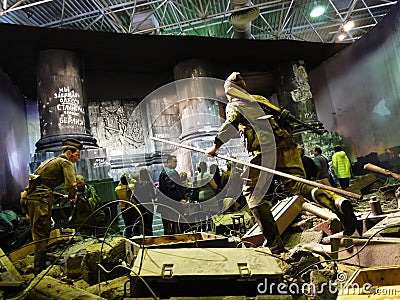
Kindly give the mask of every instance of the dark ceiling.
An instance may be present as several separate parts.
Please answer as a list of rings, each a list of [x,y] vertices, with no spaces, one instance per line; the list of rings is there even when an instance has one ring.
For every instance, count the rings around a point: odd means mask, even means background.
[[[127,35],[123,34],[65,29],[57,29],[30,27],[18,25],[0,24],[0,35],[4,44],[0,47],[0,67],[4,71],[28,98],[36,99],[36,57],[40,50],[61,49],[75,51],[83,57],[85,65],[86,92],[88,100],[142,98],[155,89],[174,80],[173,70],[175,65],[184,60],[196,58],[208,61],[212,67],[213,77],[224,79],[233,71],[241,71],[248,81],[249,87],[255,93],[270,95],[274,90],[271,76],[276,65],[292,60],[304,60],[308,69],[312,69],[347,46],[348,44],[315,43],[283,40],[246,40],[185,36]]]

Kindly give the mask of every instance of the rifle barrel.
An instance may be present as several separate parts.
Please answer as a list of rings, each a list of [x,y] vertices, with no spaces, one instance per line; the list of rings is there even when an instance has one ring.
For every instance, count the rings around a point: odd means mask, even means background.
[[[317,128],[305,122],[298,119],[292,115],[290,113],[289,118],[290,119],[295,122],[300,124],[304,127],[307,128],[320,135],[323,135],[324,133],[324,131],[320,130]]]
[[[215,157],[234,162],[264,171],[269,173],[301,182],[319,188],[329,190],[338,194],[344,195],[358,200],[362,199],[362,195],[357,194],[336,188],[313,181],[308,180],[304,178],[299,177],[289,174],[272,169],[262,166],[250,163],[224,155],[216,154]],[[206,154],[206,150],[191,146],[177,143],[163,139],[155,137],[150,137],[150,139],[164,143],[176,146],[176,147],[183,148]]]

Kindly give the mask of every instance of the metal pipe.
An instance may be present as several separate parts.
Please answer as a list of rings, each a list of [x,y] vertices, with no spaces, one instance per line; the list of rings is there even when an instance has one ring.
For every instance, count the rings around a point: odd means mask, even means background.
[[[313,214],[314,215],[319,217],[325,220],[336,219],[338,218],[336,214],[335,214],[330,211],[328,211],[310,203],[306,202],[302,204],[302,209]]]

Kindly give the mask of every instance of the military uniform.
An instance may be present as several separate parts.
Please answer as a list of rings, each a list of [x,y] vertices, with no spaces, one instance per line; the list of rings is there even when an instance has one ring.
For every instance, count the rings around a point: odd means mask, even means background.
[[[48,243],[48,238],[50,237],[52,208],[56,200],[53,192],[56,187],[64,183],[66,190],[72,190],[75,186],[75,171],[73,163],[63,154],[57,157],[47,160],[42,163],[34,173],[40,176],[40,181],[37,186],[32,188],[28,186],[22,194],[20,200],[21,206],[27,213],[30,219],[30,224],[33,241],[35,244],[34,267],[34,271],[37,275],[41,270],[45,269],[45,264],[46,252],[44,251]],[[63,146],[72,146],[82,150],[82,143],[73,139],[68,139],[63,141]],[[70,194],[70,198],[75,196]]]
[[[276,145],[276,170],[302,178],[306,177],[302,161],[291,131],[291,127],[282,116],[276,116],[276,112],[271,111],[268,120],[272,130],[265,126],[266,120],[259,120],[260,116],[265,118],[266,114],[257,102],[269,102],[266,98],[256,95],[252,95],[253,101],[235,98],[231,99],[226,108],[226,120],[219,130],[214,142],[214,147],[207,152],[213,154],[224,143],[235,136],[237,129],[244,142],[249,155],[250,163],[266,167],[274,158],[273,140]],[[263,198],[269,185],[268,181],[272,180],[272,175],[254,168],[245,167],[249,173],[245,174],[243,193],[251,210],[267,241],[266,245],[279,251],[284,247],[269,207]],[[335,212],[341,220],[345,228],[345,235],[354,233],[356,219],[350,201],[332,192],[314,187],[288,178],[282,178],[282,182],[287,190],[296,195],[300,194],[319,203]],[[235,84],[245,88],[245,84],[239,73],[233,72],[224,85],[226,89]]]
[[[249,163],[266,167],[274,168],[275,164],[275,145],[274,134],[270,129],[267,122],[257,118],[266,116],[261,107],[255,103],[239,99],[232,99],[228,104],[226,108],[226,120],[220,128],[216,136],[214,143],[217,148],[232,138],[237,137],[238,130],[248,152],[249,158]],[[242,191],[247,203],[266,239],[266,245],[271,248],[271,252],[281,252],[284,248],[275,222],[270,209],[270,204],[263,198],[273,177],[270,173],[260,171],[259,169],[246,166],[242,174],[244,179]]]
[[[77,195],[76,210],[76,223],[80,225],[79,230],[83,236],[89,236],[93,234],[102,234],[104,231],[106,216],[103,210],[99,210],[89,218],[89,216],[101,206],[102,202],[94,186],[87,184],[85,184],[83,191]]]

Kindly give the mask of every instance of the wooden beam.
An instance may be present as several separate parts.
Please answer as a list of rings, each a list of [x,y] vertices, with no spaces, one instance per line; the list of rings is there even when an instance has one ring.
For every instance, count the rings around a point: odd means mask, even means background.
[[[24,282],[24,280],[12,263],[2,249],[0,247],[0,269],[5,269],[7,273],[4,277],[3,274],[5,273],[0,273],[0,287],[17,287],[21,286]]]

